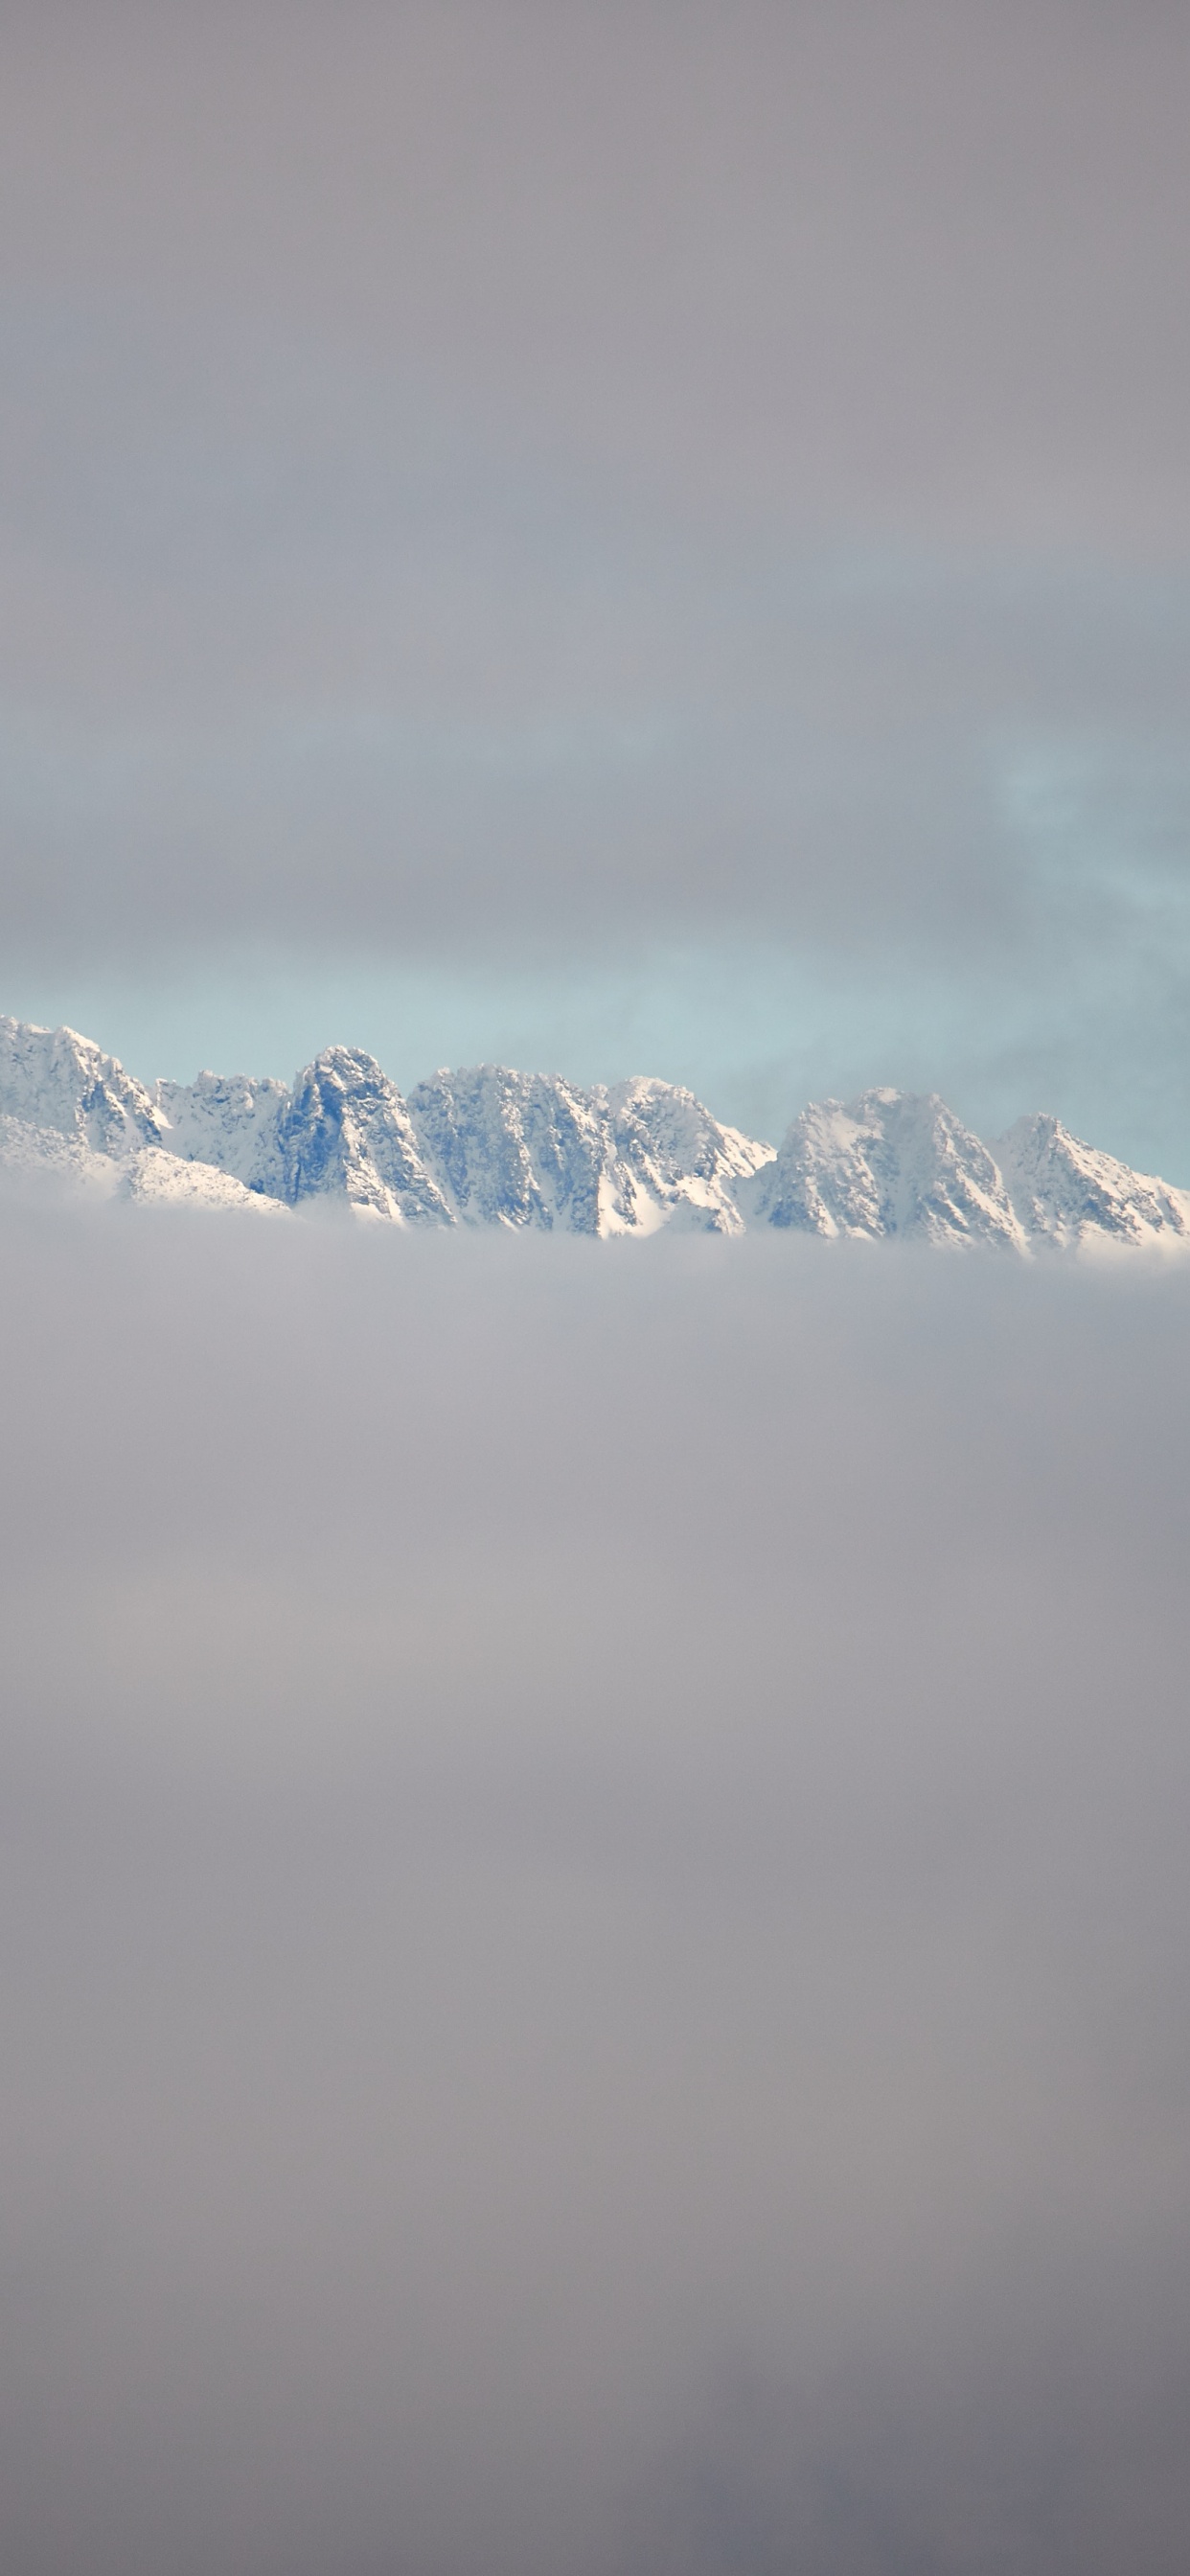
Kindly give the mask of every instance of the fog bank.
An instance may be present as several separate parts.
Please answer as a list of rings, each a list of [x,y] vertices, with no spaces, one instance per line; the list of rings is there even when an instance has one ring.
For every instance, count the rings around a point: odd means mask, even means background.
[[[1182,2568],[1190,2503],[1187,2219],[1185,1501],[1190,1405],[1190,1272],[1132,1261],[1099,1271],[794,1243],[445,1241],[0,1205],[3,1731],[0,2557],[34,2576],[716,2576],[1164,2576]]]

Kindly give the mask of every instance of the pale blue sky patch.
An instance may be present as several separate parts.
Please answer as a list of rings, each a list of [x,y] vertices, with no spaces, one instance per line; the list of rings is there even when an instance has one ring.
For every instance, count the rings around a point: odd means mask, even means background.
[[[8,1005],[22,1017],[81,1026],[149,1082],[161,1074],[188,1081],[201,1066],[289,1076],[325,1044],[351,1043],[372,1051],[404,1090],[441,1064],[500,1061],[594,1083],[645,1071],[689,1085],[721,1117],[774,1141],[810,1097],[846,1096],[873,1082],[941,1092],[978,1132],[992,1137],[1027,1109],[1053,1109],[1076,1131],[1137,1165],[1190,1184],[1190,939],[1171,955],[1158,943],[1084,953],[1075,970],[1029,983],[976,960],[964,975],[893,956],[883,965],[730,939],[619,960],[461,963],[247,953],[164,967],[157,978],[94,972],[59,981],[18,974]]]

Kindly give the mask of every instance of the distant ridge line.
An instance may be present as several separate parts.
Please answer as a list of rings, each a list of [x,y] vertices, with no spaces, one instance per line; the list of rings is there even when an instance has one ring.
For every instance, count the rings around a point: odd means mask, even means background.
[[[403,1097],[372,1055],[344,1046],[327,1047],[286,1084],[274,1078],[202,1073],[189,1085],[159,1081],[151,1092],[87,1037],[0,1017],[0,1171],[110,1197],[280,1214],[336,1202],[359,1219],[425,1229],[487,1226],[607,1237],[652,1235],[664,1229],[732,1234],[761,1229],[831,1238],[988,1245],[1020,1254],[1109,1244],[1190,1244],[1190,1194],[1085,1144],[1048,1113],[1024,1117],[990,1144],[969,1131],[939,1096],[871,1087],[850,1100],[813,1102],[791,1122],[778,1148],[721,1123],[688,1089],[646,1076],[594,1087],[492,1065],[439,1071]]]

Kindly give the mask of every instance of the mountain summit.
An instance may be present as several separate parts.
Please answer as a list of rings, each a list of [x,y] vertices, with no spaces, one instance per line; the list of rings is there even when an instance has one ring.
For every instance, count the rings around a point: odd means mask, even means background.
[[[981,1243],[1025,1255],[1043,1247],[1190,1242],[1190,1193],[1128,1167],[1072,1136],[1054,1116],[1023,1117],[993,1146],[980,1141],[939,1098],[871,1088],[852,1100],[812,1103],[792,1122],[778,1150],[719,1123],[689,1091],[650,1077],[586,1089],[556,1077],[485,1066],[436,1073],[404,1098],[371,1055],[344,1047],[327,1048],[288,1085],[276,1079],[201,1073],[191,1085],[160,1081],[152,1095],[90,1041],[66,1028],[50,1031],[0,1017],[0,1170],[48,1175],[101,1194],[280,1212],[314,1204],[337,1205],[361,1218],[413,1227],[494,1227],[637,1237],[673,1227],[730,1234],[756,1228],[873,1240],[906,1239],[938,1246]]]

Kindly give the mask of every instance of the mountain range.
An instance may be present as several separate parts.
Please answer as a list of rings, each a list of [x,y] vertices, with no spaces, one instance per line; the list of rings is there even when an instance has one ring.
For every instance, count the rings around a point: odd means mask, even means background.
[[[1190,1243],[1190,1193],[1139,1172],[1072,1136],[1053,1115],[1022,1116],[998,1141],[981,1142],[938,1097],[874,1088],[845,1103],[827,1099],[804,1109],[776,1148],[719,1122],[688,1090],[651,1077],[583,1088],[560,1078],[488,1066],[436,1073],[404,1097],[368,1053],[330,1046],[292,1081],[201,1072],[191,1085],[160,1081],[151,1092],[79,1033],[0,1018],[0,1170],[24,1177],[47,1175],[90,1194],[277,1213],[336,1203],[361,1218],[416,1227],[499,1226],[606,1236],[651,1234],[666,1226],[730,1234],[763,1227],[836,1237],[992,1244],[1019,1253],[1102,1244]]]

